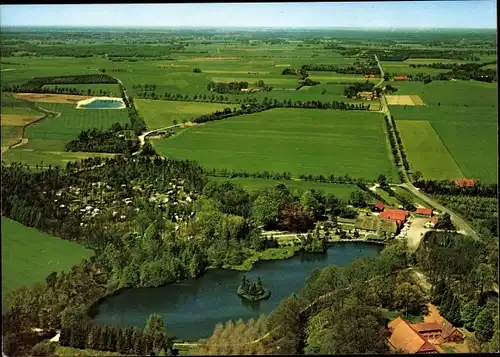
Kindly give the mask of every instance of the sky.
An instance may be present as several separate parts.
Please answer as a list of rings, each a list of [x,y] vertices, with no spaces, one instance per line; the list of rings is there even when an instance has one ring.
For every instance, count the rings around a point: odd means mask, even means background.
[[[368,2],[329,3],[325,2],[307,3],[238,3],[164,4],[101,4],[55,5],[0,5],[0,23],[2,27],[15,26],[65,26],[156,27],[279,27],[296,28],[311,27],[318,28],[322,27],[349,28],[361,27],[368,28],[496,28],[496,0],[462,1],[449,1]]]

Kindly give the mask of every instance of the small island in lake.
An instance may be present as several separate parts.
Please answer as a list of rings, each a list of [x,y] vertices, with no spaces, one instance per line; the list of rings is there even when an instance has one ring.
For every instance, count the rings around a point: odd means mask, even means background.
[[[246,279],[244,275],[242,281],[237,290],[237,294],[245,299],[254,301],[266,299],[270,297],[270,291],[263,286],[259,276],[256,281],[252,283],[252,282]]]

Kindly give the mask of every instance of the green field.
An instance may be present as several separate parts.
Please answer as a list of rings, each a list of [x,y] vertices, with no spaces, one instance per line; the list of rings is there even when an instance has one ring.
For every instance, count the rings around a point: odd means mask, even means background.
[[[219,110],[236,107],[236,105],[227,104],[207,103],[172,101],[156,100],[138,99],[134,101],[139,112],[144,119],[149,130],[165,127],[173,124],[173,120],[177,120],[180,124],[184,119],[188,121],[204,114],[209,114]]]
[[[39,106],[51,111],[61,113],[59,117],[48,118],[41,121],[28,127],[26,131],[26,135],[29,141],[25,148],[29,149],[59,151],[63,151],[65,143],[76,138],[81,131],[92,128],[103,129],[109,128],[112,124],[117,123],[124,124],[129,122],[128,114],[126,110],[92,110],[76,109],[73,104],[45,103],[38,103]]]
[[[124,110],[87,110],[77,109],[71,104],[38,103],[38,105],[48,110],[61,113],[59,117],[46,118],[26,128],[25,136],[28,138],[28,143],[16,148],[12,148],[2,154],[2,158],[6,163],[21,162],[30,166],[40,165],[43,161],[43,165],[66,165],[67,162],[95,156],[108,157],[116,155],[110,154],[72,152],[64,152],[64,147],[67,142],[77,138],[78,134],[83,130],[95,127],[98,128],[109,128],[113,123],[118,122],[122,124],[129,122],[128,113]],[[7,140],[11,143],[16,143],[15,137],[19,138],[19,130],[7,129],[5,133]],[[2,137],[4,136],[2,127]]]
[[[386,174],[391,181],[396,178],[384,132],[384,122],[381,114],[357,111],[319,110],[280,108],[250,115],[241,116],[189,128],[173,138],[154,141],[153,144],[157,151],[164,156],[195,160],[207,168],[223,168],[253,172],[261,172],[266,170],[272,172],[290,172],[296,176],[300,174],[326,175],[333,174],[339,175],[348,174],[357,178],[376,179],[380,173]]]
[[[75,89],[80,92],[80,91],[84,91],[83,95],[97,95],[95,96],[105,95],[115,97],[121,97],[121,93],[118,84],[70,84],[66,85],[44,85],[43,88],[48,89],[55,90],[57,86],[57,88],[62,88]]]
[[[465,177],[478,179],[487,182],[497,182],[497,133],[498,125],[496,108],[478,107],[405,107],[391,106],[391,113],[395,116],[397,126],[401,120],[414,120],[418,121],[427,120],[437,134]],[[413,163],[411,158],[421,155],[421,151],[413,152],[409,148],[418,148],[423,139],[413,136],[408,137],[408,132],[402,134],[402,139],[407,147],[406,152],[409,158],[411,168],[417,170],[418,166]],[[440,177],[454,175],[454,172],[447,172],[448,169],[441,169]],[[438,161],[436,165],[447,165]],[[420,158],[420,162],[426,159]],[[428,177],[424,178],[431,179],[434,177]],[[414,145],[412,141],[418,142]]]
[[[395,95],[410,95],[415,94],[421,96],[427,106],[438,106],[465,107],[466,104],[469,107],[482,107],[497,108],[497,87],[496,83],[489,83],[474,81],[433,81],[427,85],[422,82],[389,82],[398,89]]]
[[[381,61],[381,64],[385,72],[387,72],[394,76],[401,75],[414,75],[418,73],[422,73],[429,74],[433,76],[442,73],[451,71],[447,69],[439,69],[422,67],[418,68],[414,68],[410,67],[406,61]],[[439,60],[435,62],[440,62]]]
[[[30,285],[39,282],[43,282],[46,277],[53,271],[58,271],[68,270],[83,259],[92,255],[92,251],[78,244],[60,239],[41,232],[33,228],[27,227],[13,220],[2,216],[1,220],[2,226],[2,298],[10,291],[22,285]]]
[[[329,193],[346,200],[348,200],[351,193],[360,189],[355,184],[335,184],[315,182],[291,180],[277,180],[253,178],[234,178],[214,177],[210,177],[210,179],[219,182],[228,181],[242,185],[248,192],[255,192],[269,187],[273,187],[281,182],[291,189],[300,189],[304,190],[313,189],[319,191],[323,191],[328,194]]]
[[[400,132],[410,165],[413,172],[420,170],[425,178],[442,179],[447,179],[452,180],[463,177],[462,172],[430,123],[424,120],[398,120],[397,125]]]

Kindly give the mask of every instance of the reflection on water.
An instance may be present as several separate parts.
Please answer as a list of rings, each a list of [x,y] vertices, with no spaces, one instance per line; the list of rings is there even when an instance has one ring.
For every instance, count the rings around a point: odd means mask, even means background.
[[[377,255],[383,247],[379,245],[354,243],[332,245],[326,254],[301,253],[294,257],[286,260],[262,261],[256,263],[251,271],[244,272],[216,269],[208,271],[205,275],[197,279],[186,280],[158,288],[141,288],[127,289],[105,300],[97,307],[95,320],[100,323],[144,327],[146,319],[151,313],[158,313],[163,316],[170,333],[184,340],[195,340],[208,337],[216,324],[230,320],[257,318],[263,313],[268,314],[285,298],[303,287],[310,272],[333,264],[343,266],[359,257]],[[271,291],[270,299],[258,301],[248,301],[237,296],[237,289],[244,275],[253,280],[260,276],[264,285]]]

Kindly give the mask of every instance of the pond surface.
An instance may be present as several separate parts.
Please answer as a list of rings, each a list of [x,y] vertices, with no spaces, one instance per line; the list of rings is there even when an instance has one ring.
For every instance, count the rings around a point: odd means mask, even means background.
[[[186,280],[157,288],[141,288],[125,289],[118,294],[104,300],[96,309],[95,321],[104,324],[112,324],[120,326],[137,326],[143,329],[147,317],[154,312],[163,316],[170,334],[180,339],[192,341],[209,337],[217,323],[232,320],[236,322],[240,317],[244,320],[258,316],[263,313],[267,314],[279,305],[282,299],[301,289],[305,284],[307,276],[315,269],[331,265],[345,266],[359,257],[378,255],[383,248],[383,245],[364,243],[341,243],[329,247],[328,254],[316,254],[298,253],[295,257],[285,260],[261,261],[256,263],[250,273],[219,269],[211,270],[198,279]],[[272,292],[270,299],[254,302],[246,302],[235,293],[244,275],[253,280],[260,275],[264,285]]]
[[[116,109],[125,108],[124,104],[121,99],[95,99],[85,104],[80,104],[79,106],[80,108],[89,109]]]

